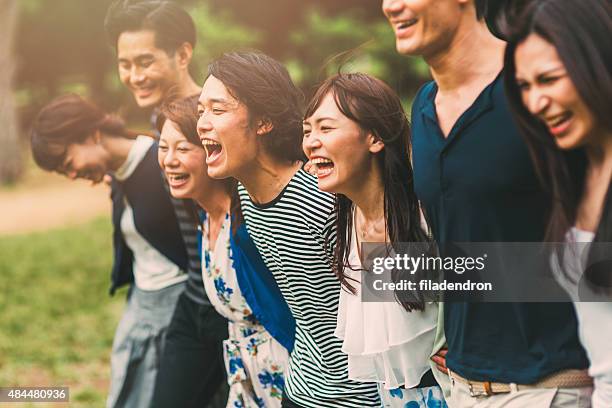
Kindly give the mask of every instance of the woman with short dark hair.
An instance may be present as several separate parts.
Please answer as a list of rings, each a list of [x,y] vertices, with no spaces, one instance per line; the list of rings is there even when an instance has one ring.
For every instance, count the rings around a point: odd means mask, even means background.
[[[539,175],[550,196],[551,214],[548,221],[547,240],[553,242],[566,242],[566,246],[556,250],[553,256],[553,267],[559,281],[573,298],[578,318],[580,338],[587,352],[590,362],[589,374],[594,378],[593,407],[612,407],[612,359],[610,355],[612,310],[612,264],[610,246],[612,239],[612,117],[609,110],[612,105],[612,49],[609,44],[612,33],[612,4],[606,0],[544,0],[533,2],[514,23],[506,52],[506,86],[512,109],[523,132]]]

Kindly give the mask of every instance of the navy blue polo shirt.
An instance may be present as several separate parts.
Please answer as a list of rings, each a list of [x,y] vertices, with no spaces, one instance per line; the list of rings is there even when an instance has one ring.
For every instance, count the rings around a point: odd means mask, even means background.
[[[424,85],[417,94],[412,110],[412,134],[415,187],[436,240],[440,242],[537,242],[543,240],[546,218],[547,200],[538,182],[527,149],[509,112],[503,88],[503,79],[501,73],[478,97],[470,108],[463,113],[445,139],[439,126],[434,101],[438,89],[434,81]],[[464,377],[474,380],[527,384],[535,382],[547,375],[563,369],[588,367],[588,361],[578,339],[575,312],[571,303],[485,303],[447,302],[445,306],[445,329],[448,345],[447,366]]]

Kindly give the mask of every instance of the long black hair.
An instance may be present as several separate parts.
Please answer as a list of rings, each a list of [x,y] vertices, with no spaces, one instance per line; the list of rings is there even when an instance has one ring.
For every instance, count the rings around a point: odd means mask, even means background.
[[[358,73],[339,73],[325,80],[318,88],[306,109],[305,118],[309,118],[317,110],[325,96],[329,94],[333,95],[337,106],[343,115],[357,123],[363,131],[370,133],[383,142],[385,147],[377,156],[383,177],[384,189],[384,213],[386,224],[386,229],[391,245],[401,242],[424,242],[429,240],[426,232],[421,228],[419,203],[414,190],[412,168],[410,162],[410,127],[399,97],[389,86],[382,81],[366,74]],[[337,194],[335,208],[338,232],[334,260],[334,271],[344,288],[354,293],[354,289],[343,270],[350,266],[348,258],[350,253],[353,222],[354,203],[345,195]],[[403,301],[398,299],[407,311],[424,309],[424,300]]]
[[[545,239],[552,242],[562,242],[567,231],[576,221],[577,210],[583,188],[585,163],[584,152],[580,149],[569,154],[560,150],[544,124],[530,113],[522,102],[521,93],[516,81],[515,50],[531,34],[537,34],[555,47],[564,66],[580,97],[592,114],[597,126],[607,132],[612,132],[612,116],[609,112],[612,101],[612,49],[609,45],[609,39],[612,32],[612,4],[606,0],[541,0],[530,3],[522,12],[520,17],[513,20],[513,26],[509,27],[508,42],[505,54],[505,86],[511,109],[525,138],[538,174],[551,199],[552,207]],[[608,186],[601,220],[595,238],[595,242],[612,242],[612,192]],[[612,274],[608,273],[607,284],[612,283]]]

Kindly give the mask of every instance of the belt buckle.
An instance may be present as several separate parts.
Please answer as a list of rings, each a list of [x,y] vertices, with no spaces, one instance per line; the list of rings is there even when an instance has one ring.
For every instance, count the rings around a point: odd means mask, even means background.
[[[473,397],[487,397],[493,395],[493,393],[491,389],[491,383],[489,382],[483,382],[483,390],[477,390],[479,391],[474,390],[474,385],[471,381],[468,385],[469,387],[470,396]]]

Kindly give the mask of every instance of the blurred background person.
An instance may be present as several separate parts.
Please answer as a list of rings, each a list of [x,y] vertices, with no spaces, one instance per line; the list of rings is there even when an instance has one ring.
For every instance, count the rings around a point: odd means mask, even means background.
[[[160,105],[173,98],[186,97],[200,93],[201,87],[196,84],[188,70],[196,42],[195,25],[190,15],[175,2],[163,0],[116,0],[108,9],[104,24],[109,44],[116,50],[117,64],[120,81],[132,94],[139,108],[154,108],[151,120],[155,125]],[[189,407],[206,405],[221,385],[220,394],[212,406],[218,407],[225,406],[226,389],[221,351],[221,341],[227,337],[226,323],[215,310],[207,296],[203,285],[197,239],[197,226],[192,217],[196,209],[192,201],[173,198],[172,200],[189,257],[188,276],[185,293],[180,296],[168,333],[166,350],[161,357],[161,366],[153,406],[163,408],[174,405]]]
[[[114,260],[112,272],[111,294],[122,285],[131,284],[128,301],[114,338],[111,359],[111,379],[107,407],[145,407],[151,404],[166,332],[178,297],[184,291],[188,258],[170,198],[163,184],[163,176],[157,163],[157,145],[153,138],[145,136],[135,137],[117,117],[107,115],[92,104],[75,95],[66,95],[56,99],[44,107],[35,120],[31,138],[32,154],[37,164],[43,169],[60,173],[71,179],[83,178],[98,184],[107,172],[112,174],[113,228]]]
[[[383,0],[382,8],[395,34],[397,51],[401,54],[421,56],[429,67],[433,79],[419,90],[411,107],[412,143],[415,188],[435,240],[441,244],[456,242],[541,242],[544,238],[544,220],[547,209],[546,194],[539,184],[526,146],[509,111],[503,85],[503,59],[505,43],[491,34],[484,20],[490,2],[483,0]],[[449,373],[452,387],[448,403],[450,407],[496,406],[519,407],[558,407],[588,398],[591,383],[586,371],[588,361],[578,338],[575,310],[570,303],[484,303],[460,301],[444,303],[444,326],[448,349],[445,360],[441,355],[434,357],[442,370]],[[518,384],[518,392],[513,392],[512,384]]]
[[[612,341],[612,267],[610,245],[612,238],[612,118],[609,113],[612,102],[612,50],[607,41],[612,35],[612,4],[605,0],[546,0],[533,2],[516,21],[511,30],[505,59],[507,74],[505,81],[510,104],[530,149],[536,169],[547,192],[551,213],[548,219],[546,239],[551,242],[568,242],[568,247],[554,254],[560,264],[556,270],[559,280],[572,296],[578,317],[580,339],[586,350],[590,361],[589,373],[594,379],[593,406],[599,408],[612,407],[612,357],[609,352]],[[575,159],[566,152],[586,155],[586,168],[575,165]],[[576,258],[582,249],[586,250],[585,256]],[[594,241],[593,246],[583,244]]]

